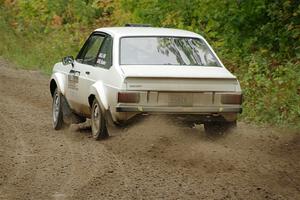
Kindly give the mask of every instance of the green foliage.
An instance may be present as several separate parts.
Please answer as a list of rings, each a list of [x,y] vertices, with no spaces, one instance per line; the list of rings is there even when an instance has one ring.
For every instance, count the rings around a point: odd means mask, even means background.
[[[52,1],[50,0],[41,0],[39,1],[17,1],[16,5],[14,6],[13,10],[17,15],[16,20],[22,28],[38,28],[38,31],[44,31],[48,28],[52,26],[65,24],[74,24],[79,23],[87,25],[93,23],[92,19],[100,17],[102,13],[101,9],[97,7],[96,0],[95,2],[87,3],[90,1],[74,0],[67,0],[69,1],[61,0]]]
[[[147,23],[160,27],[172,27],[190,30],[201,34],[210,42],[224,63],[240,80],[244,93],[244,110],[242,117],[246,120],[266,123],[300,125],[300,0],[246,0],[224,1],[202,0],[114,0],[48,0],[32,1],[22,0],[18,1],[6,0],[0,0],[0,55],[8,58],[27,68],[37,68],[50,73],[53,64],[66,55],[75,55],[78,50],[90,32],[95,28],[115,24],[122,25],[129,22],[136,23]]]
[[[221,47],[229,49],[240,56],[246,54],[254,52],[258,50],[264,52],[271,51],[281,58],[293,58],[298,54],[300,43],[299,37],[300,33],[300,2],[296,0],[279,1],[269,0],[254,0],[220,1],[217,3],[212,0],[192,0],[188,1],[178,0],[167,1],[159,0],[134,0],[129,1],[121,0],[121,4],[125,10],[134,14],[132,18],[134,22],[149,23],[155,26],[176,27],[195,31],[200,33],[214,42],[221,42]]]
[[[40,69],[47,73],[50,73],[53,65],[66,55],[76,55],[80,47],[93,29],[96,22],[101,26],[106,25],[108,16],[112,13],[111,6],[107,5],[104,1],[96,0],[92,1],[72,0],[54,0],[28,1],[22,0],[20,1],[6,1],[0,2],[0,55],[4,57],[8,58],[17,63],[22,67],[30,69]]]
[[[280,124],[299,124],[300,108],[299,101],[300,103],[300,81],[299,77],[300,73],[300,63],[296,64],[289,62],[284,65],[274,65],[264,57],[259,55],[251,57],[249,61],[247,67],[243,66],[245,68],[239,74],[245,97],[244,106],[244,110],[243,117],[249,120],[255,120],[259,122],[270,122]]]
[[[74,41],[70,35],[65,33],[57,32],[52,32],[52,34],[48,34],[46,38],[36,35],[25,34],[27,36],[20,35],[15,33],[13,29],[10,29],[6,23],[2,20],[0,20],[0,55],[9,59],[16,63],[23,68],[30,69],[39,69],[49,74],[51,72],[53,64],[61,59],[62,55],[67,55],[71,54],[75,55],[76,49],[78,50],[78,46],[74,47]],[[5,30],[5,33],[2,31]]]

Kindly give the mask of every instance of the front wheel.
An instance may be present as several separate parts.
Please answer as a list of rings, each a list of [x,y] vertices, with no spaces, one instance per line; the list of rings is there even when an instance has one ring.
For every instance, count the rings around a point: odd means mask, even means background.
[[[108,132],[107,130],[105,117],[100,105],[96,98],[94,99],[92,107],[91,118],[91,122],[92,134],[93,138],[97,140],[104,139],[108,137]]]
[[[236,127],[236,121],[229,122],[227,121],[211,121],[213,122],[208,122],[204,123],[204,128],[206,133],[211,134],[221,134],[227,132],[231,129]]]
[[[58,130],[62,128],[63,126],[63,119],[62,102],[62,97],[60,93],[57,88],[56,89],[53,94],[52,110],[52,114],[53,118],[52,117],[53,124],[53,128],[56,130]]]

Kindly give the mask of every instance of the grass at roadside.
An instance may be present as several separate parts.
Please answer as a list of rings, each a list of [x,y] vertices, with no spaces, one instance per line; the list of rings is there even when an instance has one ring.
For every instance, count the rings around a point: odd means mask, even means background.
[[[46,74],[50,74],[53,66],[55,63],[60,61],[62,57],[67,55],[71,55],[75,56],[79,49],[83,41],[88,35],[84,32],[80,34],[72,32],[68,29],[55,29],[48,33],[37,33],[18,31],[18,32],[11,28],[4,19],[5,18],[0,18],[0,55],[5,58],[13,62],[18,66],[25,69],[29,69],[40,70]]]

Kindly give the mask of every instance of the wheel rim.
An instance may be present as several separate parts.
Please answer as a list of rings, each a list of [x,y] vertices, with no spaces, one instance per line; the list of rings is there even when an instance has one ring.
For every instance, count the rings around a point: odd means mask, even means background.
[[[53,109],[52,107],[53,111],[53,122],[56,123],[58,118],[60,106],[60,102],[59,95],[58,96],[57,92],[53,98]]]
[[[98,104],[99,103],[94,104],[92,115],[92,130],[93,136],[97,136],[100,131],[101,126],[100,128],[101,114],[100,108]]]

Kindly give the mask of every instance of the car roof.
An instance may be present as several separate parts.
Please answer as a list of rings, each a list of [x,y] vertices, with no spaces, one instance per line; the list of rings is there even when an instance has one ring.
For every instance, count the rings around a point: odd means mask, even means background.
[[[119,37],[134,36],[169,36],[188,37],[193,37],[202,38],[200,35],[193,32],[184,30],[169,28],[164,28],[144,27],[107,27],[105,28],[101,28],[94,30],[97,32],[104,32],[109,34],[113,36]]]

